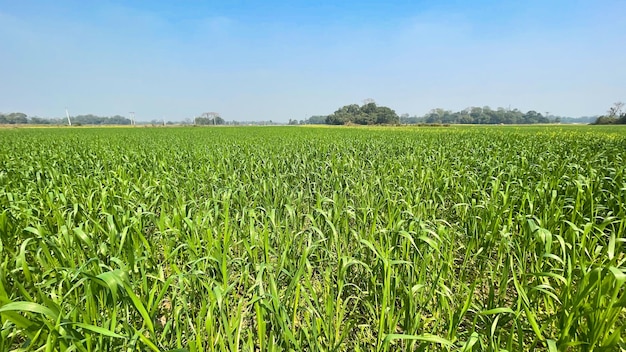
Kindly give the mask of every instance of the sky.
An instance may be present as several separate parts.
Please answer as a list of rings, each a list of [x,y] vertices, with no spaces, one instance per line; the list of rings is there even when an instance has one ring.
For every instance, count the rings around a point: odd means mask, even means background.
[[[278,122],[329,114],[342,106],[373,98],[378,105],[389,106],[399,114],[422,115],[435,108],[458,110],[472,106],[509,107],[563,116],[587,116],[604,114],[615,101],[626,101],[626,0],[428,1],[305,1],[181,0],[177,1],[69,0],[0,0],[0,112],[24,112],[30,116],[63,117],[67,106],[71,115],[128,116],[132,110],[139,121],[190,119],[205,112],[217,112],[228,121],[270,120]]]

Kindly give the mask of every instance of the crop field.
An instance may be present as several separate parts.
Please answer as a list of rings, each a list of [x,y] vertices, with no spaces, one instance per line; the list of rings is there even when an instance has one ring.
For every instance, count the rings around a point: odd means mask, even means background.
[[[20,128],[0,130],[0,351],[588,351],[626,351],[626,129],[589,126],[559,127],[453,127],[414,127],[357,128],[289,127],[159,128]]]

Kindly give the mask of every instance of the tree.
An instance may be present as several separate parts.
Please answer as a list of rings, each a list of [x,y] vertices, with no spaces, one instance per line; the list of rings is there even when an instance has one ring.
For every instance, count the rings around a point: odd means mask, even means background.
[[[198,125],[207,125],[211,124],[212,120],[204,117],[198,117],[195,119],[195,123]]]
[[[443,111],[443,109],[432,109],[425,117],[425,122],[430,124],[435,123],[441,123],[442,121],[441,117],[442,117],[441,111]]]
[[[607,113],[609,117],[619,118],[620,117],[623,115],[623,111],[624,103],[622,102],[617,102],[611,107],[610,107]]]
[[[375,113],[376,117],[375,122],[377,124],[398,124],[399,122],[399,118],[395,111],[389,108],[390,107],[380,106],[382,107],[377,107]]]
[[[214,117],[214,124],[219,125],[221,125],[225,124],[225,120],[220,116],[218,115]]]
[[[15,112],[14,113],[4,114],[0,114],[0,124],[27,124],[28,122],[27,115],[23,113]]]
[[[52,122],[48,119],[37,117],[31,117],[29,123],[32,124],[49,124]]]
[[[360,108],[357,104],[347,105],[342,107],[326,118],[326,124],[339,125],[345,124],[349,122],[355,123],[355,120],[360,113],[361,113]]]
[[[315,115],[313,116],[312,116],[301,122],[303,123],[300,124],[325,124],[326,122],[327,116],[325,115]]]
[[[335,125],[341,125],[345,124],[350,121],[348,115],[342,114],[337,111],[336,112],[332,114],[327,116],[326,120],[326,124]]]
[[[197,117],[194,122],[198,125],[221,125],[225,124],[225,121],[221,116],[217,115],[210,115],[204,114],[204,116],[202,117]]]
[[[540,114],[533,110],[529,110],[524,116],[525,122],[523,123],[530,123],[528,124],[538,123],[539,121]]]
[[[399,123],[400,119],[394,110],[383,106],[378,107],[374,101],[366,100],[364,105],[360,106],[356,104],[345,105],[326,118],[326,124],[340,125],[350,123],[365,125],[374,124],[395,124]]]
[[[606,116],[599,116],[594,123],[596,125],[601,125],[616,124],[618,119],[614,117]]]
[[[608,124],[626,124],[626,111],[624,111],[624,103],[620,102],[617,102],[612,105],[607,112],[607,115],[599,116],[593,124],[599,125]]]
[[[119,115],[115,115],[115,116],[108,118],[108,120],[105,120],[104,123],[108,124],[125,125],[129,125],[131,124],[131,120],[125,117]]]
[[[459,122],[461,124],[472,124],[474,121],[473,117],[471,115],[467,114],[464,114],[460,117]]]

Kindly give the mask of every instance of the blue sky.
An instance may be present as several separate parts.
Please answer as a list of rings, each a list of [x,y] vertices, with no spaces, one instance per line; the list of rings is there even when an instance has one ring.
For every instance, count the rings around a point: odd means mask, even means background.
[[[201,1],[197,0],[163,1],[102,0],[98,1],[28,1],[0,0],[0,112],[18,111],[45,117],[63,116],[66,105],[72,114],[125,115],[134,110],[138,120],[182,120],[206,112],[219,112],[227,120],[265,120],[284,121],[320,114],[329,114],[341,106],[372,98],[402,114],[421,115],[433,108],[460,109],[470,106],[510,107],[568,116],[602,115],[614,102],[626,100],[626,0],[486,1]]]

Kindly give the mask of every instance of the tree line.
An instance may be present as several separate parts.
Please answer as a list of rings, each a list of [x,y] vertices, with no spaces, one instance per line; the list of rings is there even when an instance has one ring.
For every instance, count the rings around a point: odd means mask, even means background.
[[[329,115],[315,115],[301,121],[300,124],[328,124],[332,125],[353,124],[360,124],[364,125],[373,124],[537,124],[569,122],[589,123],[594,121],[595,117],[577,118],[562,118],[558,116],[552,116],[547,113],[543,114],[533,110],[523,112],[517,109],[509,109],[501,108],[493,109],[488,106],[480,107],[470,107],[456,112],[439,108],[433,109],[423,116],[411,116],[407,114],[397,115],[394,110],[384,106],[378,106],[372,101],[361,106],[354,104],[344,106]],[[295,124],[296,120],[290,120],[290,124]]]
[[[315,115],[300,121],[290,119],[288,124],[317,124],[340,125],[353,124],[364,125],[417,124],[520,124],[567,123],[620,124],[626,124],[626,115],[625,104],[621,102],[615,103],[604,115],[597,117],[571,118],[566,117],[552,116],[547,113],[543,114],[533,110],[523,112],[517,109],[507,109],[500,107],[494,110],[488,106],[480,107],[470,107],[456,112],[439,108],[433,109],[423,116],[410,116],[406,114],[398,116],[394,110],[385,106],[378,106],[372,101],[365,101],[363,105],[352,104],[343,106],[329,115]],[[20,112],[13,113],[0,113],[0,124],[27,124],[50,125],[67,125],[67,118],[54,118],[30,117]],[[131,125],[131,119],[118,115],[107,117],[89,114],[70,117],[73,125]],[[261,124],[258,121],[245,123],[233,121],[227,123],[220,115],[210,117],[204,116],[193,119],[186,119],[179,124],[187,125]],[[153,120],[151,124],[161,124],[163,121]],[[262,124],[275,124],[271,120]],[[178,124],[168,120],[168,124]]]
[[[517,109],[508,109],[502,108],[492,109],[488,106],[483,107],[472,107],[464,109],[460,111],[453,112],[449,110],[439,109],[434,109],[422,117],[422,122],[427,123],[458,124],[530,124],[560,122],[558,119],[552,120],[547,116],[533,110],[528,111],[525,113]]]
[[[135,121],[139,125],[151,125],[155,126],[166,125],[259,125],[273,125],[280,124],[271,120],[255,121],[227,121],[219,115],[213,116],[200,116],[193,118],[187,118],[181,121],[175,121],[159,119],[154,119],[150,121]],[[68,125],[67,117],[47,118],[38,117],[36,116],[30,117],[23,113],[19,112],[13,113],[0,113],[0,125],[13,124],[50,125]],[[70,117],[73,126],[88,125],[131,125],[132,121],[125,117],[118,115],[107,117],[98,116],[91,114],[79,115]]]
[[[67,124],[67,118],[54,118],[28,117],[25,113],[12,113],[4,114],[0,113],[0,124],[26,124],[49,125],[58,125]],[[131,125],[131,120],[125,117],[118,115],[107,117],[105,117],[90,114],[86,115],[79,115],[71,117],[72,124],[79,125]]]
[[[29,121],[26,114],[20,113],[14,113],[4,114],[0,113],[0,124],[24,124],[29,123]]]

